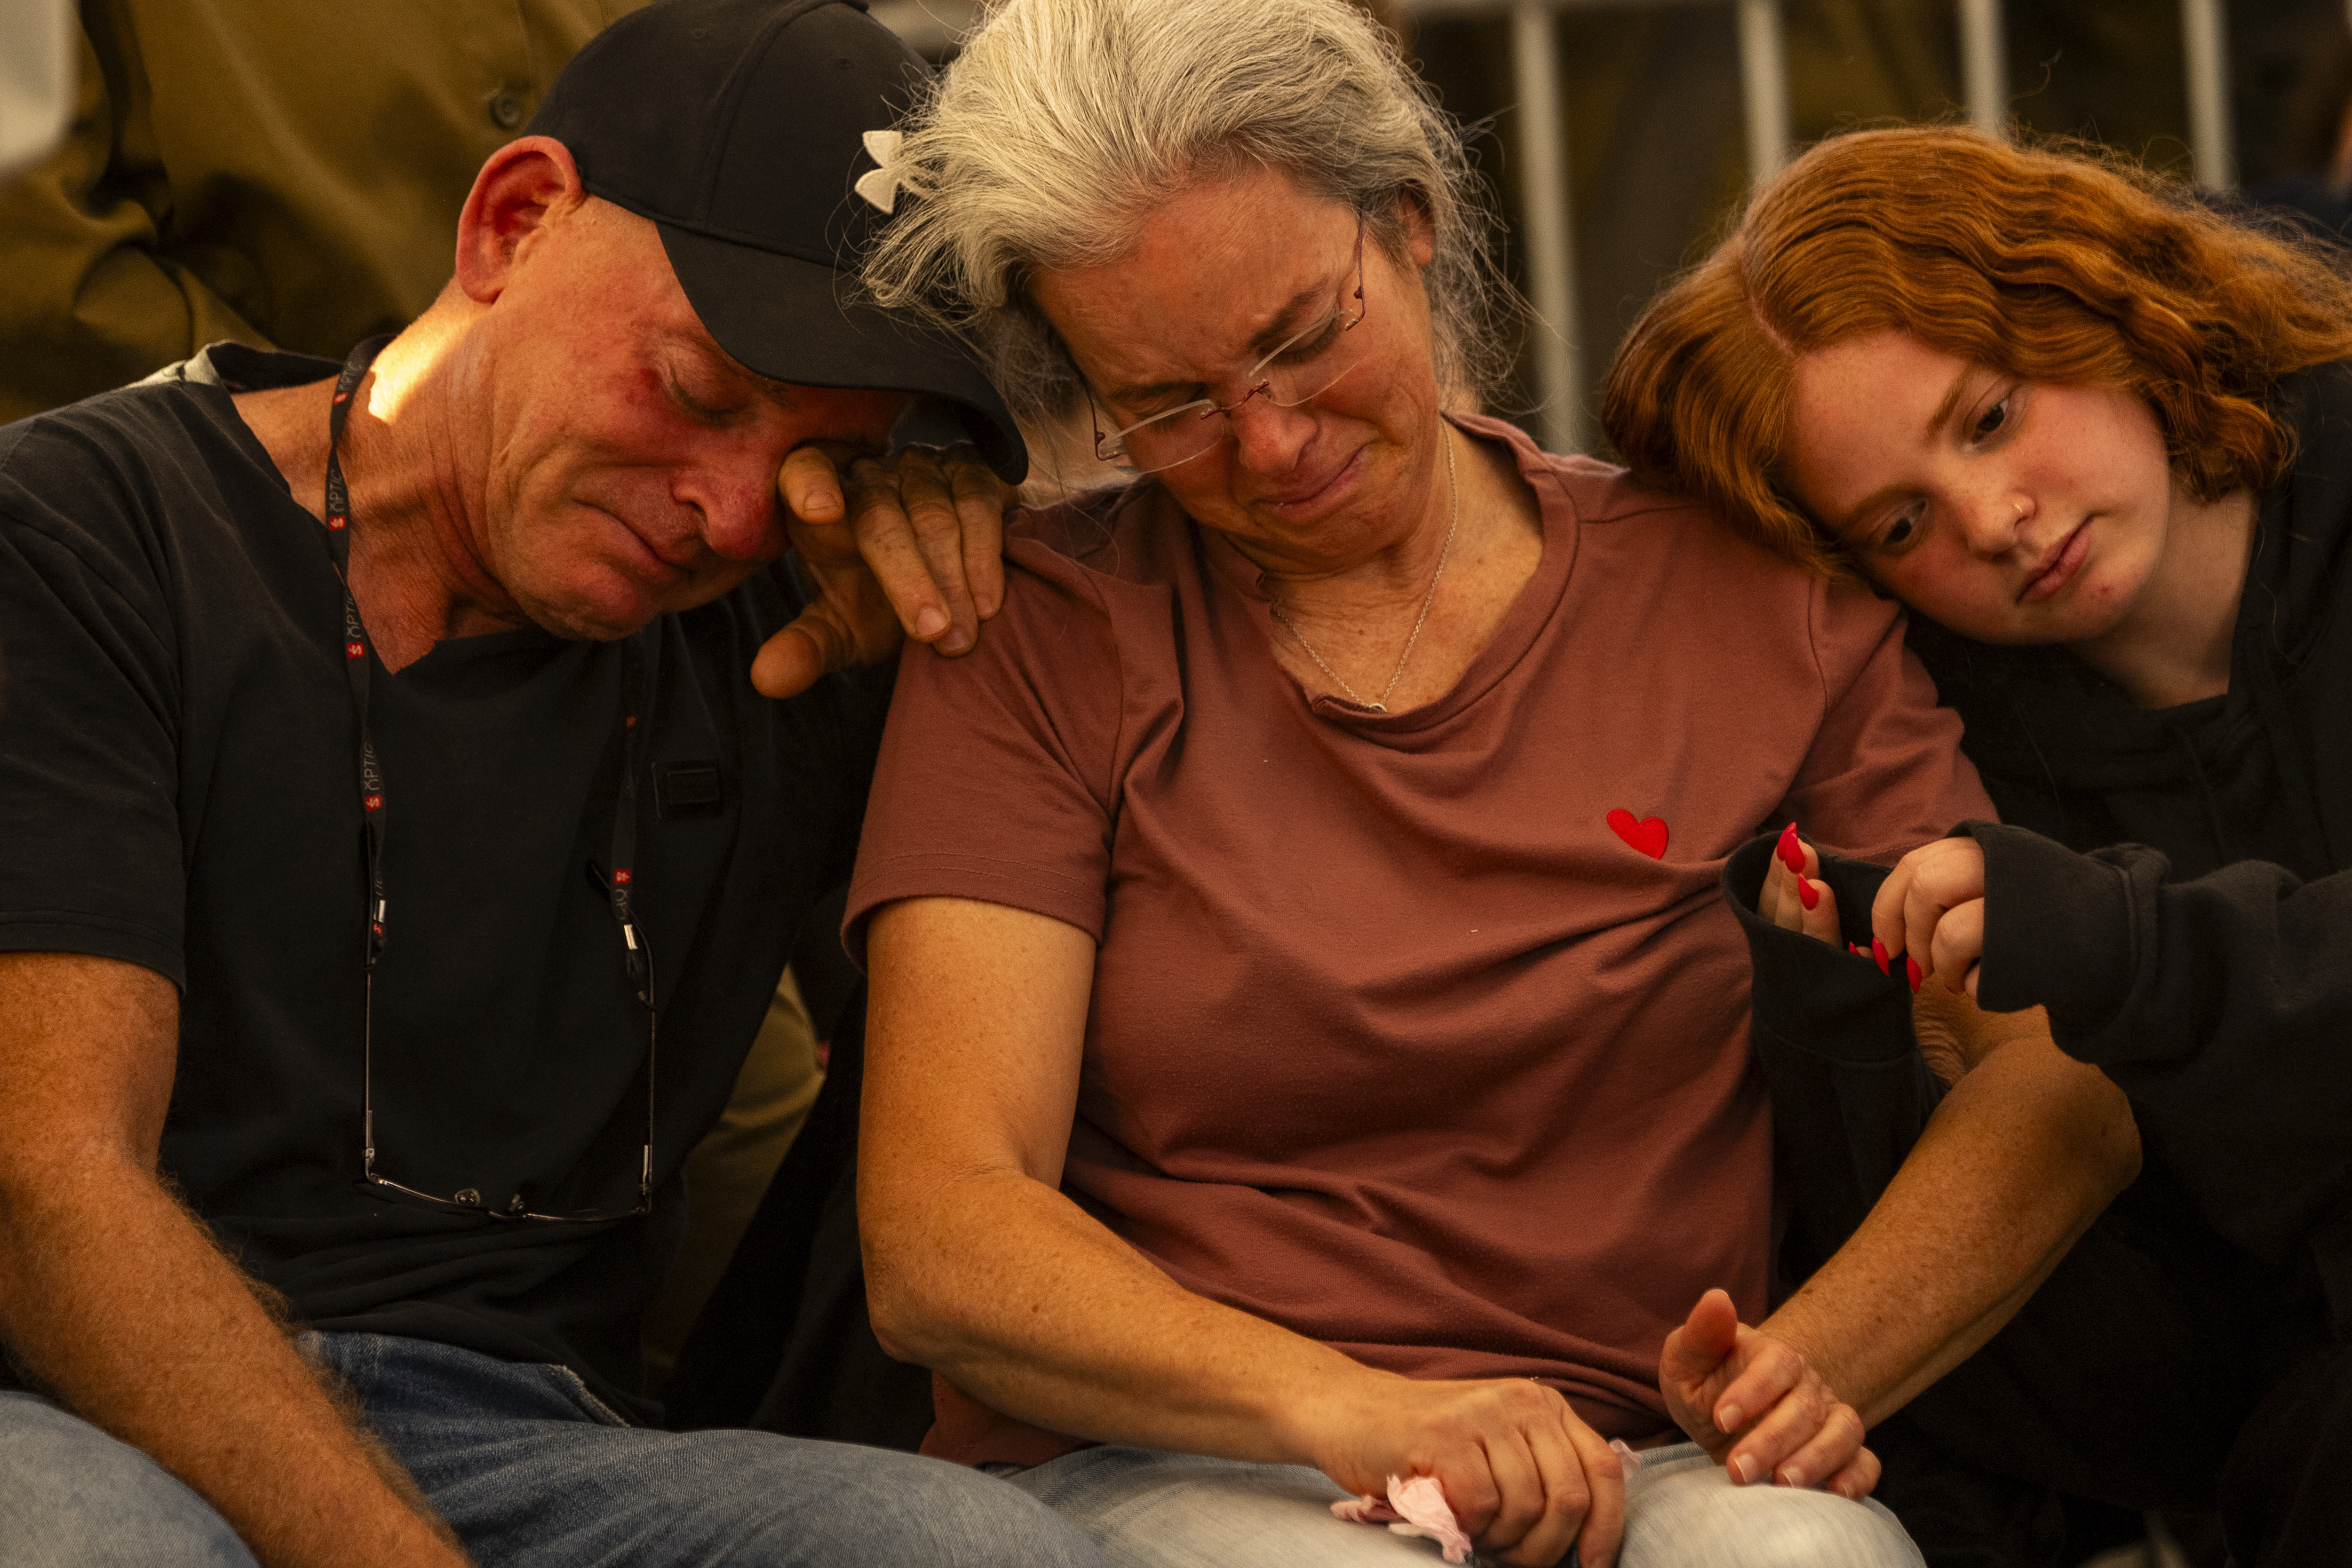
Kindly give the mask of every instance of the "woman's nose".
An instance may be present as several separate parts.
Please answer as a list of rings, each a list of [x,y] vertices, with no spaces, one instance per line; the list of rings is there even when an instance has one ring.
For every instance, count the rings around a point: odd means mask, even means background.
[[[1316,419],[1308,406],[1280,407],[1259,396],[1234,408],[1228,415],[1242,464],[1255,473],[1272,475],[1285,474],[1296,466],[1316,429]]]

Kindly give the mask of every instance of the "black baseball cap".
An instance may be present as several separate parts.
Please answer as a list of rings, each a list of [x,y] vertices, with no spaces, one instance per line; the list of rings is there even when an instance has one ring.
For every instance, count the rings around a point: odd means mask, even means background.
[[[527,131],[560,140],[571,152],[588,192],[654,222],[688,300],[719,345],[748,368],[776,380],[808,386],[907,390],[950,401],[980,453],[1007,483],[1026,475],[1027,455],[1012,416],[969,352],[953,340],[860,300],[853,276],[863,251],[887,215],[854,185],[877,168],[863,136],[892,127],[914,100],[930,68],[856,0],[654,0],[594,36],[561,73]]]

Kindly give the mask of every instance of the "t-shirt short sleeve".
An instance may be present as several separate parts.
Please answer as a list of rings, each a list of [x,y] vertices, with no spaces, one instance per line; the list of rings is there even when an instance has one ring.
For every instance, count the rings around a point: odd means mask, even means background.
[[[136,962],[186,985],[182,944],[185,876],[178,812],[176,640],[160,541],[138,531],[138,497],[106,495],[111,470],[77,452],[45,450],[75,444],[35,420],[0,431],[0,819],[8,841],[0,859],[0,950],[81,952]],[[44,473],[73,476],[57,486],[37,482]]]
[[[1009,548],[1006,602],[971,653],[953,659],[910,646],[901,664],[847,904],[845,941],[862,965],[866,922],[882,904],[915,896],[962,897],[1009,905],[1066,922],[1102,941],[1111,852],[1115,758],[1122,741],[1122,662],[1118,631],[1105,594],[1151,597],[1151,589],[1107,580],[1035,540],[1016,538]]]
[[[1786,802],[1786,813],[1808,834],[1839,853],[1885,862],[1992,809],[1974,767],[1959,750],[1960,725],[1952,709],[1937,706],[1933,681],[1905,644],[1903,619],[1894,607],[1851,583],[1815,582],[1809,609],[1812,643],[1822,685],[1823,719]]]

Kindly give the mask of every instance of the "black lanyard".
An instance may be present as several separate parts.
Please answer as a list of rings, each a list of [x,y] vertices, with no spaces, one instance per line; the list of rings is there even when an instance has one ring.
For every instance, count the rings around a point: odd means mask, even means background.
[[[350,583],[350,508],[348,489],[340,462],[340,444],[353,397],[376,355],[391,339],[376,338],[356,347],[342,367],[332,395],[324,497],[325,539],[342,590],[342,644],[347,679],[357,722],[367,885],[364,956],[367,1009],[363,1047],[366,1056],[364,1173],[369,1183],[415,1193],[373,1174],[374,1138],[372,1098],[373,988],[375,969],[388,940],[388,909],[383,870],[391,806],[369,722],[372,672],[368,638]],[[649,1207],[656,1029],[649,940],[633,912],[635,862],[637,780],[642,746],[643,654],[636,632],[623,640],[621,775],[617,789],[606,887],[633,989],[648,1012],[647,1126],[640,1175],[638,1212]],[[545,1216],[510,1208],[507,1217],[542,1218],[604,1218],[608,1216]]]

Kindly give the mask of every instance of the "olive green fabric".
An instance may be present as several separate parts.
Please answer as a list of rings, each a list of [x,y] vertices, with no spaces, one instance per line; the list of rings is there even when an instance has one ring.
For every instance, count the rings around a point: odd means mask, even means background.
[[[0,421],[14,419],[135,380],[219,338],[340,357],[358,340],[401,326],[428,306],[451,273],[455,224],[474,176],[488,154],[520,133],[559,69],[588,37],[641,0],[404,0],[400,5],[292,4],[265,0],[86,0],[80,8],[79,96],[70,131],[59,149],[0,187]]]
[[[640,1326],[648,1389],[659,1390],[705,1301],[721,1277],[824,1081],[814,1028],[789,969],[781,979],[760,1032],[740,1071],[726,1109],[687,1159],[688,1217],[687,1236],[663,1290],[648,1306]]]

